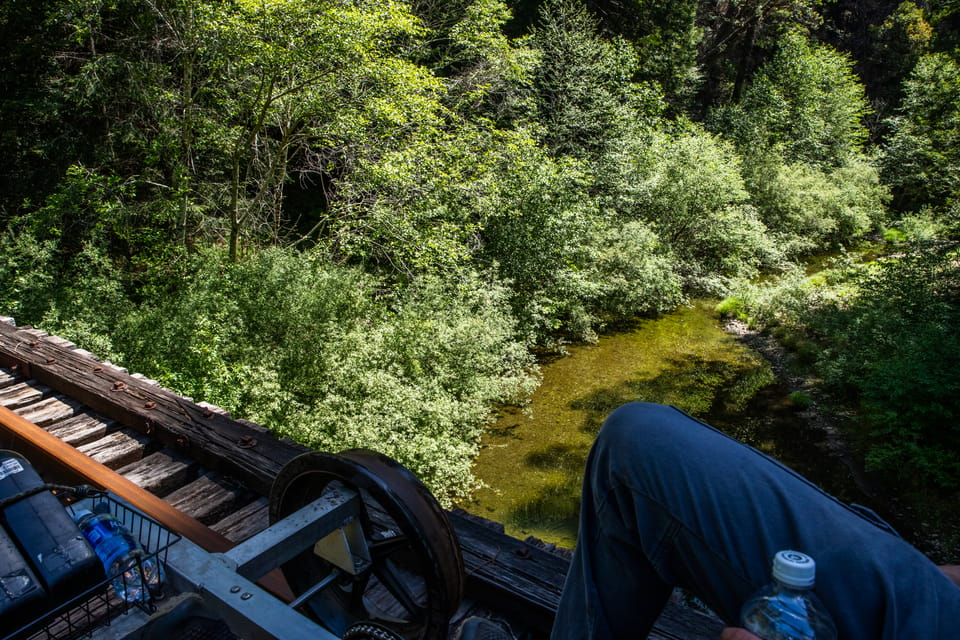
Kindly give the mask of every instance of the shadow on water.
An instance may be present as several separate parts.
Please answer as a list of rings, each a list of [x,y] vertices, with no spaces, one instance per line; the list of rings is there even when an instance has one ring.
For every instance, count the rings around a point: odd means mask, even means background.
[[[583,468],[590,447],[606,416],[619,405],[638,400],[671,404],[780,459],[840,497],[850,499],[842,480],[846,475],[842,465],[824,454],[823,435],[809,430],[788,397],[788,390],[778,383],[767,362],[724,332],[709,300],[660,319],[647,322],[632,332],[602,337],[597,345],[570,348],[570,356],[543,365],[544,380],[527,409],[506,407],[485,437],[474,471],[485,486],[461,507],[505,524],[508,533],[522,538],[530,535],[570,548],[575,542]]]
[[[530,453],[525,458],[525,463],[530,467],[542,469],[553,469],[567,473],[577,474],[582,470],[587,452],[586,448],[560,445],[552,445],[544,449]]]
[[[684,360],[672,359],[665,362],[666,369],[654,378],[626,380],[616,387],[601,389],[571,402],[570,407],[587,413],[582,429],[595,438],[604,419],[614,409],[626,403],[639,400],[653,401],[674,406],[699,417],[739,413],[759,390],[774,382],[775,378],[769,367],[758,361],[748,362],[733,362],[708,359],[697,354]]]

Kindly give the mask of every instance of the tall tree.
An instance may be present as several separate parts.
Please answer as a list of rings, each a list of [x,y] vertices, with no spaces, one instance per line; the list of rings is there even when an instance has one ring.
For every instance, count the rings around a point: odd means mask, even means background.
[[[59,171],[48,171],[50,158],[46,153],[57,123],[54,104],[44,90],[46,81],[56,68],[53,55],[66,39],[66,33],[49,17],[53,10],[48,4],[25,0],[13,0],[0,4],[0,23],[3,27],[3,36],[0,40],[0,223],[18,210],[24,198],[46,191]]]
[[[490,118],[499,126],[508,127],[533,120],[532,71],[538,57],[525,38],[509,39],[503,31],[512,14],[503,0],[473,0],[459,8],[455,16],[443,14],[446,19],[441,27],[431,29],[426,38],[432,44],[429,62],[437,74],[445,78],[447,87],[446,103],[458,113],[469,119]]]
[[[622,39],[609,40],[599,36],[597,19],[578,0],[548,0],[541,6],[541,18],[533,35],[534,46],[540,51],[541,58],[535,76],[540,122],[544,129],[544,143],[556,153],[591,159],[597,159],[616,136],[625,118],[623,107],[631,97],[633,72],[638,62],[628,44]]]
[[[773,151],[789,162],[799,161],[828,167],[842,165],[851,157],[860,152],[867,133],[863,120],[869,109],[863,86],[852,70],[852,60],[827,45],[817,45],[799,33],[785,35],[775,56],[759,70],[739,103],[716,110],[715,116],[720,128],[735,138],[743,149],[751,153]]]
[[[702,32],[696,24],[698,9],[701,3],[697,0],[587,0],[586,4],[599,19],[604,33],[622,35],[635,46],[642,63],[638,71],[638,79],[660,83],[668,97],[679,101],[696,88],[699,79],[696,69],[696,55]]]
[[[709,2],[701,3],[698,24],[705,31],[699,57],[706,79],[703,89],[702,100],[707,107],[728,100],[738,101],[747,82],[755,71],[770,57],[783,33],[792,30],[808,30],[820,23],[818,10],[825,0],[748,0],[733,2],[726,0],[716,0]]]
[[[923,56],[904,85],[904,97],[898,115],[890,120],[891,135],[885,148],[884,177],[895,189],[895,204],[904,211],[930,206],[942,211],[952,203],[955,209],[960,193],[960,64],[950,56],[939,53]]]
[[[936,50],[946,52],[960,48],[960,4],[955,0],[930,0],[928,3],[931,15],[931,20],[936,32],[935,44]]]
[[[106,3],[101,0],[54,0],[38,3],[15,0],[0,7],[0,22],[5,28],[0,49],[0,119],[2,130],[0,161],[1,207],[13,212],[20,208],[25,197],[36,203],[52,190],[73,162],[116,166],[142,156],[144,144],[145,97],[157,79],[152,49],[143,43],[149,40],[150,20],[141,20],[142,7],[129,0]]]
[[[206,177],[222,186],[220,193],[210,189],[202,206],[216,211],[221,222],[203,223],[222,230],[232,259],[239,257],[244,240],[278,242],[294,222],[284,213],[285,187],[294,177],[341,171],[353,145],[364,145],[415,118],[424,93],[434,92],[436,84],[425,71],[396,54],[419,33],[418,23],[401,2],[304,2],[300,0],[238,0],[231,4],[178,2],[171,0],[164,8],[154,5],[177,40],[181,72],[173,134],[179,141],[179,158],[175,163],[175,186],[185,195],[181,210],[185,211],[189,184],[197,167],[191,156],[199,146],[209,155],[219,156],[220,176]]]
[[[878,118],[884,118],[896,108],[902,97],[902,83],[914,68],[921,56],[929,51],[935,34],[922,9],[913,2],[906,1],[900,4],[881,24],[871,27],[871,48],[869,58],[858,65]]]

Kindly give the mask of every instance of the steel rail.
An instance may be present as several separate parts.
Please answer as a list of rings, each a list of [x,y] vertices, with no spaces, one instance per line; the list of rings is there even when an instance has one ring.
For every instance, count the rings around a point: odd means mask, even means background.
[[[61,475],[66,481],[87,483],[110,492],[176,533],[187,538],[206,551],[213,553],[224,553],[235,547],[235,543],[191,517],[176,509],[157,496],[143,489],[126,478],[87,456],[63,441],[5,407],[0,406],[0,427],[3,433],[2,443],[4,447],[16,450],[38,467]],[[262,578],[259,582],[265,589],[286,602],[293,601],[293,595],[279,571],[274,571]]]

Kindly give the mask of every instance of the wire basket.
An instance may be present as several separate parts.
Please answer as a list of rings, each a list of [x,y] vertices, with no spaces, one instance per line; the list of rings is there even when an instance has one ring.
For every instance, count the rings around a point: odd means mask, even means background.
[[[149,614],[156,610],[156,601],[161,595],[149,589],[143,588],[142,597],[130,602],[117,596],[113,587],[114,579],[122,580],[126,588],[126,578],[122,574],[108,576],[103,580],[74,598],[50,611],[9,635],[3,636],[3,640],[71,640],[90,636],[98,628],[108,625],[117,616],[135,607]],[[142,563],[152,559],[161,568],[166,564],[168,548],[182,538],[151,518],[107,495],[92,497],[82,505],[97,513],[104,508],[100,504],[107,504],[110,513],[142,544],[146,554],[137,565],[142,577]],[[79,504],[67,508],[73,512]]]

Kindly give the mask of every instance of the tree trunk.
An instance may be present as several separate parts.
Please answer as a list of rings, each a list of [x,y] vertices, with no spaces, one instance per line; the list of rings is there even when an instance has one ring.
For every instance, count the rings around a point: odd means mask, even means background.
[[[751,66],[758,28],[761,17],[758,12],[751,20],[745,40],[743,49],[737,71],[734,86],[732,99],[736,103],[740,101],[744,85]]]
[[[181,240],[184,247],[189,249],[191,242],[188,227],[188,218],[190,195],[190,169],[192,161],[193,86],[193,53],[186,57],[183,74],[183,118],[181,138],[181,156],[174,180],[174,188],[179,197],[179,206],[181,233]]]
[[[238,149],[234,154],[233,160],[231,189],[229,209],[230,224],[229,243],[229,261],[236,262],[238,258],[239,238],[241,221],[239,207],[240,169],[240,150]]]

